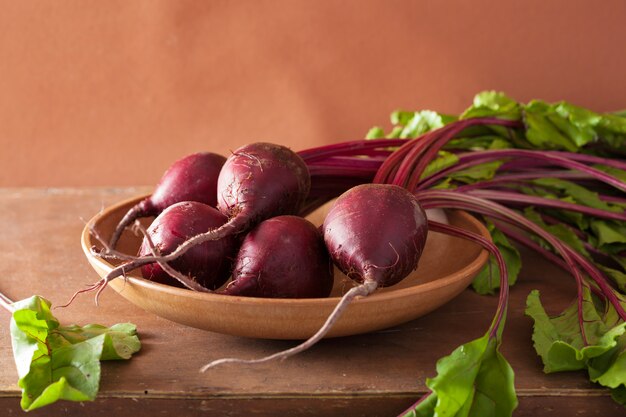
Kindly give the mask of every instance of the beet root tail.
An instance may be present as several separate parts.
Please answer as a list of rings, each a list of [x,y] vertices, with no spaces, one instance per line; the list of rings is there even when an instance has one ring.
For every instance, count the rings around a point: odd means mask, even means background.
[[[90,285],[86,288],[76,291],[65,304],[56,306],[53,308],[64,308],[70,306],[77,297],[81,294],[91,292],[97,290],[95,303],[98,304],[98,297],[103,288],[105,287],[107,282],[103,278],[95,283]]]
[[[264,357],[257,359],[224,358],[213,361],[202,367],[199,372],[204,372],[211,368],[224,364],[230,363],[235,364],[259,364],[276,360],[282,360],[307,350],[323,338],[331,329],[345,311],[351,302],[357,297],[365,297],[375,291],[378,286],[377,282],[372,280],[366,280],[361,284],[350,289],[341,299],[322,327],[312,336],[308,339],[295,347]]]

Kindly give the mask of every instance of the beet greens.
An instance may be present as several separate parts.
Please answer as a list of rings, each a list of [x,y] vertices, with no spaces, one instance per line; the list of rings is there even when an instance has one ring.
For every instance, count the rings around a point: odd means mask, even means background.
[[[371,140],[301,151],[313,174],[313,189],[322,189],[345,167],[343,181],[393,183],[413,190],[424,208],[446,208],[467,210],[483,217],[501,256],[509,266],[507,280],[492,278],[489,266],[474,280],[473,287],[480,293],[492,293],[514,284],[521,265],[519,254],[509,239],[531,248],[571,273],[578,292],[577,300],[557,319],[547,316],[536,293],[529,294],[527,314],[535,320],[533,340],[547,372],[562,370],[554,360],[563,361],[568,369],[587,369],[591,380],[613,389],[613,399],[626,405],[626,377],[616,371],[624,356],[626,311],[626,194],[626,119],[615,114],[599,114],[564,102],[553,104],[537,101],[526,104],[518,103],[500,93],[485,92],[476,96],[474,104],[459,117],[439,114],[431,111],[395,112],[392,116],[393,129],[387,135],[382,128],[373,128],[368,135]],[[465,404],[462,397],[451,402],[442,398],[428,383],[435,395],[428,395],[405,414],[424,416],[444,412],[454,414],[451,403]],[[485,393],[485,381],[451,380],[447,366],[441,365],[437,379],[448,386],[441,393],[469,387]],[[514,396],[497,395],[493,415],[510,415],[516,403]],[[477,396],[467,408],[477,411],[484,403]],[[485,347],[488,341],[465,344],[466,351],[477,343]],[[511,376],[508,392],[514,393]],[[470,358],[463,361],[464,366],[473,363]],[[496,362],[506,361],[499,355]]]
[[[17,384],[22,390],[20,405],[24,411],[31,411],[62,400],[82,402],[95,400],[99,390],[101,371],[101,360],[128,360],[142,348],[135,325],[131,323],[119,323],[109,327],[97,324],[79,325],[62,325],[52,313],[51,302],[37,295],[15,302],[0,292],[0,306],[11,313],[10,332],[13,354],[19,378]]]

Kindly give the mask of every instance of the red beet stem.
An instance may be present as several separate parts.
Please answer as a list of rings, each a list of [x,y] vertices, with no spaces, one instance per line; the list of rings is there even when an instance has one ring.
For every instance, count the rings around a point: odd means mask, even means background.
[[[157,214],[157,210],[152,203],[150,196],[135,205],[127,212],[118,224],[110,240],[109,245],[113,250],[118,242],[124,230],[138,218],[145,217]]]

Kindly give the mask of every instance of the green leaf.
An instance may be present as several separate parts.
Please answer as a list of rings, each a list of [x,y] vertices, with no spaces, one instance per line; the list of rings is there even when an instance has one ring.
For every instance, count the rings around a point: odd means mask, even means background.
[[[604,386],[612,388],[617,388],[621,385],[626,385],[626,372],[623,371],[626,369],[626,335],[623,334],[625,323],[620,324],[611,330],[622,328],[622,333],[619,337],[614,347],[605,353],[599,356],[594,358],[589,361],[589,375],[592,382],[597,382]]]
[[[617,340],[626,330],[626,323],[622,323],[611,328],[605,323],[596,309],[588,287],[584,285],[582,294],[583,306],[582,317],[586,340],[586,344],[580,329],[578,313],[578,305],[575,301],[560,315],[553,317],[549,317],[542,306],[538,291],[534,290],[529,294],[525,313],[534,320],[533,339],[535,349],[544,363],[544,372],[548,373],[553,372],[586,369],[589,359],[601,356],[616,346]]]
[[[457,164],[459,160],[458,156],[452,153],[444,151],[439,151],[438,156],[429,163],[423,173],[421,178],[423,179],[451,166]]]
[[[385,135],[384,130],[380,127],[372,127],[367,133],[365,139],[381,139],[385,137]]]
[[[521,268],[522,263],[520,254],[516,247],[512,245],[503,233],[492,223],[487,221],[486,226],[490,233],[493,241],[500,251],[507,266],[509,282],[509,286],[514,285]],[[478,294],[494,294],[496,290],[500,287],[500,272],[494,258],[490,257],[487,264],[474,279],[472,283],[472,287]]]
[[[600,199],[599,194],[572,182],[556,178],[540,178],[532,181],[534,184],[559,192],[562,197],[571,197],[575,203],[589,207],[608,211],[619,212],[623,211],[623,209],[614,206]]]
[[[626,117],[624,114],[625,110],[618,114],[603,114],[601,118],[599,119],[597,124],[599,128],[606,130],[607,132],[611,132],[617,134],[622,134],[626,135]]]
[[[100,364],[99,360],[102,349],[103,336],[96,339],[52,350],[50,355],[32,362],[29,373],[17,382],[23,391],[21,405],[24,410],[29,411],[54,402],[58,400],[83,401],[95,399],[99,387],[100,369]]]
[[[625,226],[615,221],[595,220],[590,220],[591,229],[586,232],[595,234],[590,237],[596,248],[601,250],[610,256],[611,253],[618,253],[622,250],[621,245],[626,243],[626,236],[618,231]],[[529,207],[524,210],[524,216],[572,248],[586,257],[593,262],[594,261],[586,249],[583,240],[577,236],[572,229],[564,224],[559,223],[548,225],[544,222],[538,213]],[[615,282],[622,291],[626,291],[626,274],[618,269],[610,268],[600,263],[596,263],[596,267],[600,269]],[[531,237],[538,242],[541,246],[549,250],[553,250],[551,246],[541,238]],[[622,265],[620,257],[615,255],[611,257],[626,270],[626,259]]]
[[[453,188],[452,182],[455,181],[469,184],[481,181],[492,179],[501,165],[503,161],[493,161],[474,166],[451,173],[438,183],[432,188]],[[438,156],[429,163],[421,177],[423,179],[452,166],[458,163],[459,159],[457,155],[453,153],[445,151],[439,151]]]
[[[395,138],[414,138],[430,131],[441,127],[454,121],[458,120],[458,117],[439,113],[430,110],[412,111],[397,110],[391,114],[390,119],[393,126],[390,132],[386,134],[382,128],[377,126],[370,129],[366,135],[366,139]]]
[[[582,108],[566,102],[561,102],[551,106],[556,114],[550,117],[551,121],[573,141],[577,146],[581,147],[595,140],[597,136],[594,127],[599,123],[602,116],[587,109]]]
[[[622,182],[626,182],[626,170],[622,170],[614,167],[602,165],[593,165],[593,167],[597,169],[613,176],[617,178]]]
[[[474,96],[473,101],[473,107],[485,107],[490,108],[496,110],[507,109],[518,106],[517,102],[504,94],[504,93],[492,90],[490,91],[484,91],[479,93]]]
[[[397,110],[392,112],[390,116],[390,122],[394,125],[406,126],[409,122],[414,116],[416,112],[410,111],[401,110]]]
[[[35,296],[13,303],[14,311],[11,322],[10,329],[12,337],[12,346],[17,367],[18,375],[21,378],[29,372],[31,359],[38,359],[39,357],[48,355],[49,351],[46,342],[49,330],[58,327],[59,323],[53,317],[50,310],[50,304],[47,300]]]
[[[472,105],[459,116],[446,115],[428,110],[416,111],[396,111],[391,114],[392,130],[385,135],[380,128],[372,129],[367,137],[408,138],[415,137],[456,120],[478,117],[494,117],[511,120],[523,120],[526,128],[525,132],[517,131],[512,135],[510,130],[500,126],[480,127],[468,129],[486,136],[493,134],[503,140],[497,146],[551,150],[562,149],[574,152],[582,152],[606,156],[626,156],[626,118],[620,113],[612,113],[601,114],[563,101],[551,104],[541,100],[533,100],[526,104],[520,103],[500,92],[492,91],[482,91],[475,96]],[[448,145],[447,149],[488,149],[488,144],[482,139],[477,138],[473,145],[469,142],[461,141]]]
[[[461,118],[462,119],[477,117],[498,117],[513,120],[519,120],[521,117],[521,110],[518,103],[501,92],[491,91],[483,91],[475,96],[472,105],[462,113]]]
[[[140,343],[137,334],[136,326],[131,323],[118,323],[109,328],[98,324],[90,324],[82,327],[75,325],[60,327],[54,335],[56,336],[54,343],[60,346],[67,344],[74,344],[103,335],[104,341],[101,360],[108,360],[129,359],[132,354],[140,350]]]
[[[564,224],[557,223],[550,225],[546,224],[538,213],[529,207],[524,210],[524,216],[539,226],[543,229],[556,237],[578,252],[589,258],[588,253],[585,248],[584,243],[571,229]],[[541,246],[547,249],[552,249],[552,246],[540,238],[538,240]]]
[[[617,245],[622,250],[622,244],[626,244],[626,223],[622,222],[607,220],[594,220],[590,222],[590,227],[597,239],[597,247],[608,251],[610,246]]]
[[[412,138],[420,136],[428,132],[439,128],[457,119],[457,117],[440,114],[436,112],[428,110],[424,110],[412,113],[404,112],[395,112],[392,116],[392,123],[402,126],[404,127],[399,135],[400,138]]]
[[[443,416],[502,417],[511,416],[518,403],[514,388],[514,374],[512,368],[498,350],[499,344],[496,338],[491,338],[487,335],[463,345],[454,350],[450,355],[441,359],[437,363],[437,376],[427,380],[427,385],[432,391],[431,396],[417,405],[416,409],[404,415],[411,416]]]
[[[600,269],[616,283],[618,287],[622,292],[626,292],[626,273],[623,272],[616,269],[607,267],[602,265],[595,265]]]
[[[129,323],[118,324],[109,328],[98,325],[89,325],[81,327],[75,325],[62,327],[51,314],[50,302],[41,297],[34,296],[13,304],[14,309],[10,327],[14,356],[19,378],[18,384],[22,389],[21,405],[24,410],[29,411],[52,403],[58,400],[82,401],[93,400],[96,396],[99,388],[100,372],[100,361],[111,359],[127,359],[141,348],[136,332],[136,327]]]
[[[492,179],[503,162],[504,161],[492,161],[482,164],[478,164],[468,168],[454,172],[449,175],[451,179],[465,183],[470,184],[480,181],[484,181]]]
[[[486,134],[481,136],[471,137],[461,137],[450,140],[446,146],[446,148],[450,149],[473,150],[471,151],[505,149],[514,147],[511,142],[499,136],[491,134]]]
[[[400,417],[429,417],[434,415],[435,407],[437,403],[437,394],[430,392],[426,397],[422,399],[419,405],[413,409],[409,410],[404,414]]]
[[[626,387],[622,386],[619,386],[621,387],[612,390],[611,392],[611,396],[614,401],[626,407]]]
[[[600,154],[615,151],[623,155],[626,144],[626,119],[612,114],[600,114],[578,106],[565,102],[549,104],[539,100],[533,100],[524,107],[524,113],[527,126],[526,136],[529,142],[539,149],[565,149],[573,152],[582,151]],[[599,147],[600,151],[594,152],[592,148],[586,149],[586,145],[598,143],[599,141],[603,146]]]
[[[531,101],[524,109],[524,120],[527,127],[526,133],[526,137],[529,143],[535,148],[548,150],[553,149],[563,149],[572,152],[576,152],[579,147],[571,138],[554,124],[554,118],[550,117],[554,112],[549,105],[541,101]]]

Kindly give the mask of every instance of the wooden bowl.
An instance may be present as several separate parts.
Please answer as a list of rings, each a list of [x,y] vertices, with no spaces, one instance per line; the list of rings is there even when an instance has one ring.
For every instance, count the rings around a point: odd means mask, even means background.
[[[121,295],[141,308],[169,320],[189,326],[216,332],[247,337],[275,339],[305,339],[317,331],[336,305],[342,293],[352,286],[352,281],[336,269],[334,287],[330,298],[304,299],[279,299],[240,297],[198,292],[164,285],[143,279],[138,271],[131,273],[125,283],[122,278],[112,280],[109,285]],[[466,288],[488,259],[488,253],[476,244],[457,238],[431,232],[417,270],[395,286],[378,290],[369,297],[355,300],[326,337],[353,335],[388,328],[420,317],[448,302]],[[96,243],[90,233],[90,227],[94,226],[104,238],[108,238],[125,212],[145,195],[124,201],[107,208],[89,221],[82,233],[82,247],[91,265],[100,276],[106,275],[115,264],[90,254],[90,249]],[[446,212],[449,223],[489,238],[489,233],[477,219],[462,211]],[[141,240],[127,231],[120,240],[118,249],[125,253],[136,254]],[[308,217],[316,225],[320,225],[332,202],[317,210]]]

